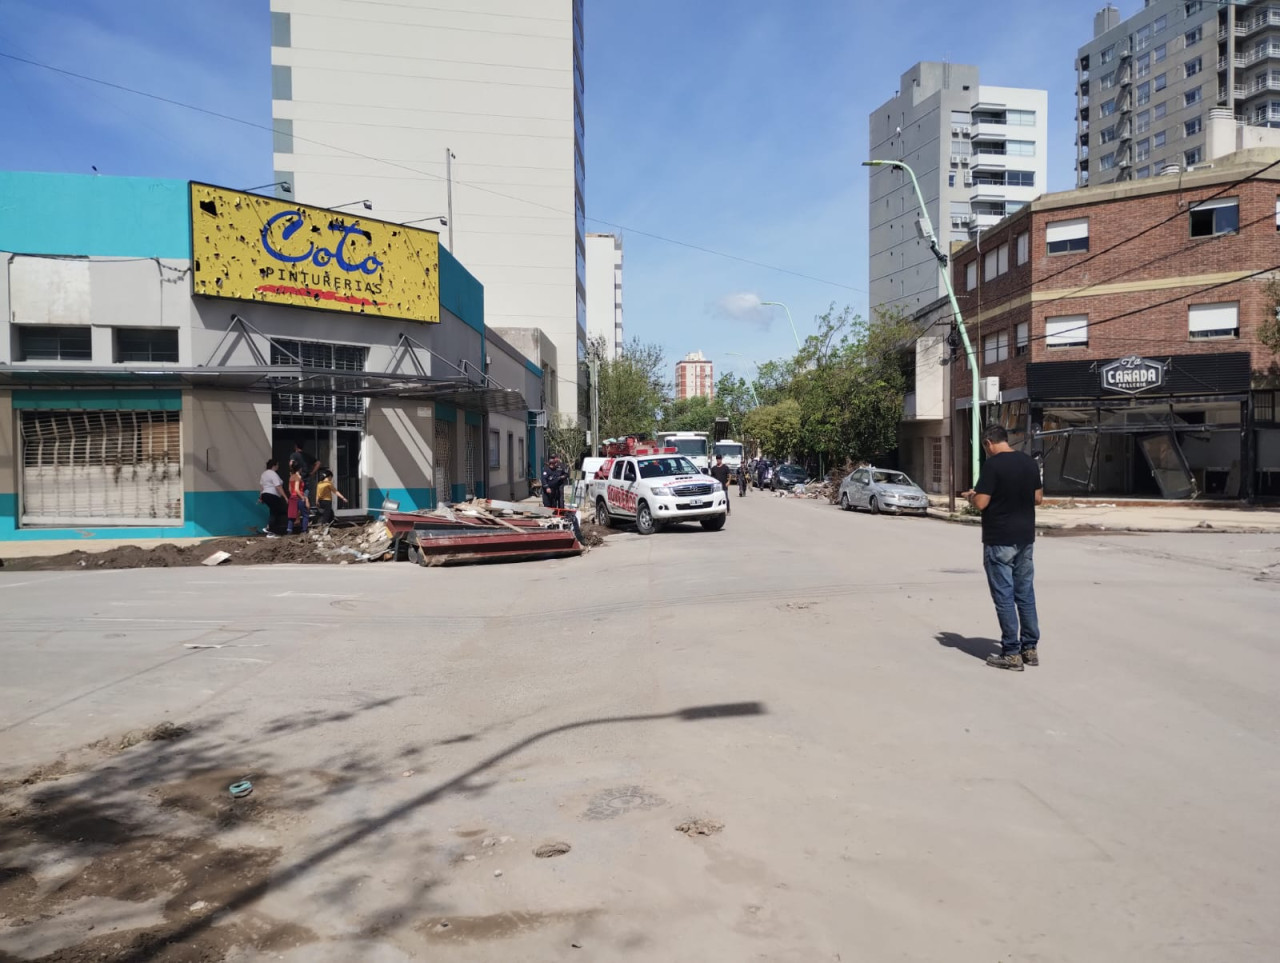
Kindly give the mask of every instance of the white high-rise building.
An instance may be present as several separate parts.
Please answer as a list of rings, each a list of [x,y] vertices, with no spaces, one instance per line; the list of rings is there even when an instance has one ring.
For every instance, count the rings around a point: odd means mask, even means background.
[[[583,0],[397,0],[392,4],[349,0],[270,0],[275,180],[289,182],[296,200],[323,206],[346,205],[358,215],[366,198],[373,207],[367,216],[440,230],[441,239],[483,283],[485,323],[495,328],[540,328],[553,340],[559,359],[559,413],[585,418],[588,394],[582,373],[586,340]]]
[[[944,253],[953,242],[965,242],[1047,190],[1048,95],[1046,91],[981,85],[977,66],[922,61],[903,74],[897,93],[869,116],[870,158],[905,161],[917,175],[930,221]],[[869,284],[871,308],[898,309],[908,316],[946,292],[935,256],[917,230],[919,204],[908,175],[897,168],[871,168],[869,211]]]
[[[586,238],[587,331],[590,339],[604,339],[608,357],[615,358],[620,355],[623,343],[622,284],[623,255],[621,238],[612,234],[591,233]]]

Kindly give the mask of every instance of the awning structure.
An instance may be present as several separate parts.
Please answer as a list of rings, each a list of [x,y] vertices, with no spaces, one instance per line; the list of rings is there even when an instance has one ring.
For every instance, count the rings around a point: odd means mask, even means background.
[[[184,368],[178,367],[90,367],[42,368],[0,365],[0,389],[75,389],[198,388],[283,394],[331,395],[437,401],[469,410],[500,412],[528,411],[527,401],[519,391],[463,378],[446,379],[415,373],[351,372],[312,368],[302,365],[263,365]]]

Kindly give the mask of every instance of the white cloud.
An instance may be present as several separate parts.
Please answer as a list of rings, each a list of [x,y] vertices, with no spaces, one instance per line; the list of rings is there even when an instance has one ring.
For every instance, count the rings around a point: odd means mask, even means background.
[[[720,318],[754,325],[765,331],[771,326],[773,319],[772,309],[762,303],[761,298],[755,292],[739,292],[722,297],[709,307],[709,313]]]

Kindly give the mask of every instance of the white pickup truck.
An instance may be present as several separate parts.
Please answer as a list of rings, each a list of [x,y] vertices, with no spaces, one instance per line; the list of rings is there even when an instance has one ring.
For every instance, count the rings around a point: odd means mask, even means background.
[[[648,536],[667,524],[697,520],[705,530],[714,531],[723,528],[727,515],[727,493],[717,480],[698,471],[688,458],[671,450],[615,457],[602,471],[607,477],[593,479],[589,490],[597,522],[605,527],[623,521],[634,522],[639,533]]]

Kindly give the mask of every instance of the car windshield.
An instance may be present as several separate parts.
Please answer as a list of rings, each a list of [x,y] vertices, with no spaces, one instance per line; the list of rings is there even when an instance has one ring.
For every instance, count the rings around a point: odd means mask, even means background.
[[[707,452],[707,440],[703,438],[669,438],[662,443],[662,447],[674,447],[680,455],[688,455],[705,456]]]
[[[875,483],[892,485],[913,486],[912,481],[904,473],[893,471],[876,471],[873,475],[873,479]]]
[[[779,473],[793,475],[802,475],[806,473],[802,467],[795,465],[783,465],[778,468]]]
[[[715,453],[726,458],[741,457],[743,452],[743,447],[740,443],[724,442],[717,442],[715,446]]]
[[[648,478],[694,474],[698,474],[698,469],[686,458],[678,456],[667,456],[667,457],[647,459],[638,463],[641,478]]]

